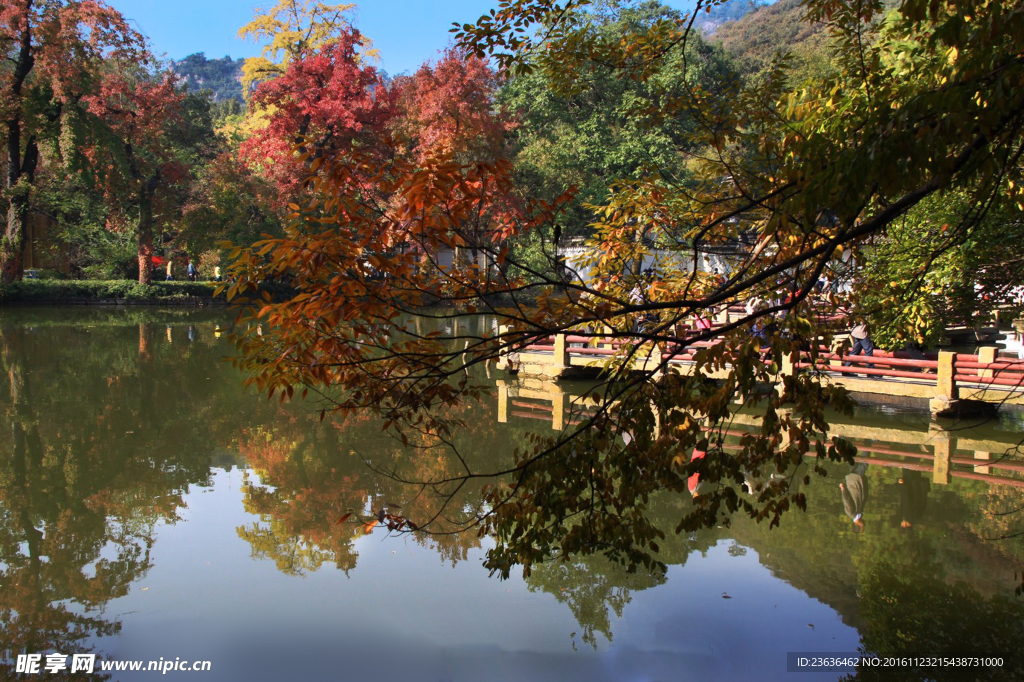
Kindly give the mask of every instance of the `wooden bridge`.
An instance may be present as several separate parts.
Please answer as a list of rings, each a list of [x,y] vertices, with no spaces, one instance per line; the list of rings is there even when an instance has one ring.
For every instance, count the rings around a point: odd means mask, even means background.
[[[814,372],[826,382],[843,386],[851,392],[886,397],[896,396],[927,401],[933,414],[941,417],[959,414],[968,408],[986,404],[995,406],[1024,404],[1024,360],[1000,356],[998,347],[987,345],[974,354],[945,351],[912,357],[910,353],[875,350],[872,356],[843,354],[846,339],[840,339],[831,350],[823,348],[815,358],[806,353],[795,353],[782,357],[775,380],[799,372]],[[613,357],[631,357],[630,370],[656,372],[665,364],[685,374],[694,372],[696,352],[720,342],[714,341],[638,344],[631,339],[568,334],[558,334],[538,342],[528,344],[502,356],[497,368],[517,374],[555,379],[582,378],[608,368]],[[705,373],[710,378],[724,378],[730,371],[729,367]]]
[[[996,430],[990,426],[965,432],[959,426],[948,430],[935,422],[928,424],[901,424],[899,429],[872,419],[830,415],[830,430],[827,436],[841,436],[858,447],[857,461],[881,466],[931,472],[933,482],[942,485],[955,478],[981,481],[990,484],[1024,488],[1024,453],[1017,449],[1022,437],[1016,433]],[[539,378],[497,380],[498,422],[506,423],[515,420],[547,421],[558,431],[583,422],[598,404],[593,398],[584,398],[566,389],[566,385]],[[739,451],[739,438],[756,430],[760,425],[760,417],[738,407],[729,424],[721,432],[724,437],[723,451]]]

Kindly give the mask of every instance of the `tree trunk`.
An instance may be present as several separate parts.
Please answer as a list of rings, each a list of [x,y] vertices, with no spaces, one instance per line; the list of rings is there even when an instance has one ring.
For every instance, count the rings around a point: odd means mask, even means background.
[[[7,283],[22,279],[23,271],[22,260],[25,237],[25,225],[28,212],[28,198],[24,195],[19,195],[9,199],[9,204],[5,229],[3,235],[0,239],[0,282]]]
[[[21,146],[22,136],[21,101],[22,87],[34,65],[30,27],[32,22],[26,18],[19,40],[19,48],[10,77],[5,85],[9,85],[9,91],[3,93],[15,107],[6,121],[6,135],[7,167],[5,176],[5,188],[9,202],[4,232],[0,240],[0,283],[10,283],[23,277],[22,259],[29,202],[29,192],[38,158],[38,150],[35,138],[30,135],[23,154]]]
[[[633,259],[630,265],[630,271],[634,278],[638,279],[643,274],[643,256],[639,255]],[[634,233],[634,242],[636,251],[641,250],[644,238],[647,232],[647,228],[643,227],[638,227]]]
[[[153,251],[153,218],[152,207],[153,194],[149,187],[152,183],[148,183],[139,193],[138,245],[139,283],[145,285],[151,284]]]
[[[7,283],[22,279],[23,273],[22,265],[29,205],[29,189],[34,178],[34,173],[38,159],[38,149],[34,136],[30,138],[22,156],[20,146],[20,125],[16,122],[8,122],[7,148],[8,154],[8,164],[5,187],[8,197],[8,208],[5,228],[0,241],[0,282]]]

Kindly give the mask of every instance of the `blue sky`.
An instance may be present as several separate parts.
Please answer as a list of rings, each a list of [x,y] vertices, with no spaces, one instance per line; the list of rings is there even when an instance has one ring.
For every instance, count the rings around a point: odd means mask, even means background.
[[[254,7],[271,7],[275,0],[106,0],[130,20],[135,27],[150,38],[154,52],[176,60],[195,52],[205,52],[208,57],[247,57],[260,53],[257,44],[236,38],[238,29],[252,18]],[[392,74],[414,70],[446,46],[450,38],[448,31],[453,21],[472,22],[497,4],[497,0],[369,0],[356,4],[355,25],[372,39],[381,53],[381,66]]]
[[[107,0],[108,4],[117,9],[129,19],[137,29],[150,38],[153,51],[176,60],[195,52],[204,52],[212,58],[228,55],[234,58],[253,56],[259,53],[257,44],[237,39],[237,29],[251,19],[254,6],[273,6],[275,0]],[[381,66],[391,74],[414,70],[425,61],[434,58],[450,41],[451,22],[470,23],[497,5],[497,0],[366,0],[356,5],[355,24],[365,34],[371,38],[381,54]],[[686,2],[665,2],[680,8]]]

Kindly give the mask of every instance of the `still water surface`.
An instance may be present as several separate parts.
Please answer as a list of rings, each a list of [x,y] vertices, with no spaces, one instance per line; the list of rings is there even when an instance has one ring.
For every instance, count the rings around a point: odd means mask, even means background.
[[[838,427],[864,449],[867,490],[864,533],[854,533],[837,486],[850,467],[830,464],[830,477],[807,486],[808,513],[793,512],[774,531],[745,519],[661,544],[667,575],[629,573],[597,558],[541,566],[527,579],[490,579],[480,564],[489,544],[472,534],[425,539],[337,521],[347,510],[368,514],[384,504],[402,504],[410,518],[433,512],[437,500],[416,496],[369,468],[403,462],[420,476],[443,473],[455,465],[435,453],[410,451],[359,416],[320,423],[315,405],[273,403],[240,387],[241,376],[221,359],[233,350],[219,331],[231,317],[225,312],[26,309],[0,310],[0,424],[0,677],[13,678],[13,658],[24,652],[94,653],[117,660],[210,660],[209,673],[167,673],[169,679],[252,680],[787,680],[786,652],[877,652],[925,655],[964,653],[1007,658],[1005,670],[934,679],[1015,679],[1012,656],[1024,646],[1024,611],[1014,594],[1024,563],[1024,479],[1020,462],[999,461],[1004,450],[1019,439],[1017,417],[951,433],[929,431],[926,414],[864,410]],[[515,385],[498,384],[493,399],[467,413],[459,446],[474,462],[499,462],[536,431],[550,430],[550,406],[516,397]],[[661,498],[651,513],[671,529],[686,501]],[[922,679],[902,671],[875,671],[861,679]],[[118,672],[112,680],[154,680],[154,672]],[[801,673],[801,680],[840,680],[844,673]],[[453,503],[469,508],[478,501],[469,490]],[[511,400],[499,415],[497,392]],[[949,472],[939,460],[950,451]]]

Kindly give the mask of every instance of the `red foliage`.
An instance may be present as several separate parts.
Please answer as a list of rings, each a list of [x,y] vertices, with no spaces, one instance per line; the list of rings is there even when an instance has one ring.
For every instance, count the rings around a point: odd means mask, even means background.
[[[409,140],[417,157],[421,161],[429,156],[450,155],[463,162],[486,162],[501,157],[505,132],[512,126],[508,118],[495,109],[495,96],[501,80],[482,60],[472,56],[467,58],[449,47],[436,65],[424,64],[414,76],[397,79],[398,99],[403,114],[398,128]]]
[[[0,48],[7,55],[26,46],[31,59],[28,65],[33,87],[45,86],[57,101],[66,101],[89,88],[90,78],[99,57],[137,61],[146,59],[142,36],[132,29],[118,11],[101,2],[91,0],[47,2],[33,2],[29,0],[5,0],[0,6]],[[0,116],[6,120],[22,105],[21,95],[13,87],[17,80],[17,70],[2,69],[0,73]]]
[[[165,74],[158,80],[131,77],[121,73],[113,73],[104,78],[98,93],[84,98],[90,112],[106,124],[117,139],[115,157],[126,165],[122,168],[111,162],[109,170],[114,171],[120,170],[124,180],[145,180],[157,172],[166,179],[173,181],[184,177],[185,167],[175,158],[171,136],[172,128],[182,123],[182,106],[185,96],[177,87],[173,75]],[[98,161],[104,150],[93,148],[90,153],[94,161]]]
[[[83,98],[90,113],[103,122],[109,132],[106,143],[87,152],[93,164],[103,169],[104,190],[115,216],[130,209],[138,235],[140,282],[148,284],[152,269],[154,220],[154,208],[167,199],[167,188],[188,178],[188,167],[178,156],[175,143],[178,131],[184,127],[184,93],[178,89],[173,74],[165,74],[157,80],[142,70],[113,71],[105,76],[97,94]],[[122,214],[120,222],[128,222]]]
[[[253,98],[254,107],[263,110],[269,117],[268,126],[254,133],[241,147],[242,158],[279,186],[283,202],[298,191],[309,170],[294,163],[292,151],[297,138],[305,138],[317,149],[341,150],[356,146],[370,152],[388,153],[380,134],[395,113],[392,92],[386,87],[381,74],[373,67],[359,64],[356,50],[363,43],[360,33],[353,29],[341,33],[336,41],[325,46],[317,53],[292,61],[284,75],[259,85]]]

